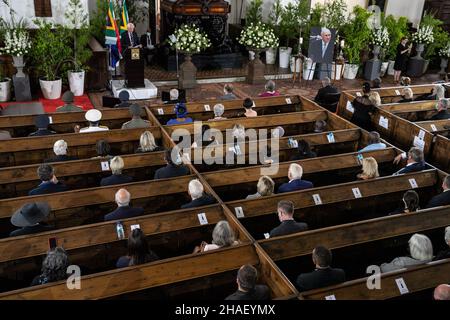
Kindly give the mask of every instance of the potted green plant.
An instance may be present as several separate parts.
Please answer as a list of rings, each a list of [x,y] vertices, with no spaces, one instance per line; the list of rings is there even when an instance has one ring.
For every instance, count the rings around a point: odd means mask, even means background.
[[[297,27],[296,12],[295,7],[292,3],[288,3],[285,7],[284,5],[281,15],[280,30],[280,34],[282,38],[286,41],[286,46],[279,46],[279,67],[285,69],[289,67],[290,60],[290,56],[292,52],[292,47],[289,46],[291,40],[298,30]]]
[[[0,102],[5,102],[10,100],[11,96],[11,79],[8,78],[4,76],[4,70],[3,72],[4,67],[4,63],[0,60]]]
[[[275,0],[271,11],[269,15],[268,24],[273,29],[276,36],[279,37],[280,35],[280,28],[283,6],[282,8],[281,0]],[[278,47],[278,44],[276,47],[268,48],[266,51],[266,64],[270,65],[275,64]]]
[[[255,25],[262,21],[262,10],[263,0],[250,0],[247,4],[246,10],[245,25],[247,26],[251,25]],[[249,53],[249,59],[250,61],[254,59],[255,57],[255,52],[254,52],[250,50]]]
[[[67,34],[61,25],[54,25],[48,22],[36,19],[34,22],[38,27],[33,40],[33,45],[31,51],[35,69],[40,76],[39,80],[42,92],[46,99],[57,99],[61,96],[62,80],[59,76],[59,70],[62,63],[71,57],[71,50],[69,46],[67,46]]]
[[[75,96],[82,96],[84,93],[84,87],[85,73],[87,69],[86,63],[92,55],[91,49],[89,51],[88,45],[91,35],[88,23],[88,15],[84,13],[83,6],[81,0],[70,0],[65,15],[67,23],[67,28],[68,38],[71,42],[73,69],[68,71],[68,77],[70,89]]]
[[[439,55],[441,59],[440,66],[441,69],[439,73],[440,75],[444,75],[447,73],[446,70],[446,69],[448,65],[448,60],[450,57],[450,43],[449,41],[446,45],[439,50]]]
[[[386,27],[388,33],[390,38],[390,43],[386,50],[385,58],[388,62],[387,75],[394,75],[394,69],[395,60],[397,52],[397,47],[400,42],[402,37],[408,37],[408,19],[405,17],[399,17],[397,20],[393,15],[389,15],[383,19],[382,25]]]
[[[371,34],[371,30],[369,29],[367,21],[371,14],[366,10],[359,6],[356,6],[352,12],[352,16],[343,28],[342,33],[345,38],[345,44],[343,51],[348,63],[345,64],[344,71],[344,78],[349,79],[355,79],[361,62],[360,53],[367,47]]]
[[[425,12],[421,22],[421,26],[427,26],[432,27],[433,31],[433,41],[427,45],[423,53],[423,56],[425,60],[425,64],[423,72],[425,73],[428,68],[429,62],[433,60],[438,60],[440,57],[439,50],[445,47],[449,41],[449,35],[447,31],[442,28],[444,23],[442,20],[435,18],[435,14],[431,12]]]

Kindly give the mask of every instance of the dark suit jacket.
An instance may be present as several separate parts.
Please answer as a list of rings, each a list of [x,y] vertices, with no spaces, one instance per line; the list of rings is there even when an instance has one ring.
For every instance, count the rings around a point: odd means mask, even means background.
[[[24,227],[13,231],[8,235],[11,237],[12,237],[24,235],[39,233],[48,231],[53,229],[53,226],[48,225],[36,224],[38,225]]]
[[[36,188],[29,191],[28,195],[39,195],[48,194],[66,191],[68,190],[68,187],[60,182],[59,181],[56,185],[52,182],[43,182],[37,187]]]
[[[165,167],[161,168],[155,171],[154,179],[164,179],[181,176],[188,175],[190,174],[190,171],[188,167],[183,165],[178,166],[170,164],[169,164]]]
[[[77,160],[77,158],[72,156],[64,155],[58,155],[58,156],[44,160],[45,163],[58,162],[69,161],[73,160]]]
[[[43,136],[56,134],[56,132],[46,129],[40,129],[28,135],[31,136]]]
[[[122,207],[118,207],[117,209],[110,213],[104,216],[104,220],[107,221],[129,218],[142,215],[144,213],[144,209],[139,207],[135,208],[129,206],[126,206]]]
[[[225,300],[270,300],[270,292],[267,286],[265,285],[256,285],[254,289],[250,291],[246,292],[245,292],[238,290],[234,293],[228,296]]]
[[[440,194],[433,197],[429,202],[426,207],[426,208],[430,208],[440,206],[450,205],[450,190],[446,190],[448,191],[443,192]]]
[[[194,200],[193,200],[189,203],[185,204],[181,206],[182,209],[199,207],[202,206],[208,205],[214,203],[215,203],[215,198],[208,194],[204,194],[203,196]]]
[[[447,110],[443,110],[441,111],[440,111],[436,114],[431,117],[430,120],[443,120],[450,119],[450,114]]]
[[[133,40],[133,44],[131,44],[130,39],[128,33],[128,31],[121,33],[121,41],[122,51],[124,52],[128,47],[132,46],[136,46],[140,45],[139,37],[138,36],[136,32],[133,32],[132,34]]]
[[[314,100],[315,101],[319,103],[330,103],[330,101],[327,101],[326,98],[327,94],[339,93],[339,90],[335,87],[331,85],[329,85],[325,87],[319,89],[316,96]]]
[[[270,231],[270,235],[271,239],[273,237],[291,234],[294,233],[304,231],[308,229],[308,225],[305,223],[297,222],[294,220],[285,220],[277,227]]]
[[[120,184],[129,183],[133,181],[133,178],[122,174],[113,174],[113,175],[101,179],[100,185],[103,186],[107,186]]]
[[[278,193],[290,192],[293,191],[306,189],[313,188],[313,183],[309,181],[298,179],[297,179],[290,182],[282,184],[278,189]]]
[[[450,249],[445,249],[447,250],[440,251],[433,260],[434,261],[442,260],[445,259],[450,258]]]
[[[333,50],[334,52],[333,38],[332,38],[329,43],[327,47],[327,49],[323,57],[322,56],[322,40],[310,40],[312,41],[308,53],[308,57],[312,59],[313,62],[320,63],[327,63],[331,64],[333,60]]]
[[[309,273],[300,274],[297,278],[296,285],[299,291],[305,291],[329,286],[344,282],[345,282],[345,274],[344,270],[340,269],[334,269],[330,267],[325,269],[317,269]]]
[[[426,166],[425,162],[423,162],[417,163],[417,162],[407,166],[395,173],[396,174],[403,174],[425,170],[427,166]]]

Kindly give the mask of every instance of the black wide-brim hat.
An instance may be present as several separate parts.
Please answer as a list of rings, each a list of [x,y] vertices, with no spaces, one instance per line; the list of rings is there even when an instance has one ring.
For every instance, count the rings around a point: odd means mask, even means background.
[[[11,223],[15,226],[19,227],[23,227],[32,226],[46,219],[50,212],[50,207],[47,202],[35,202],[33,203],[29,203],[24,205],[19,209],[15,212],[11,218]]]

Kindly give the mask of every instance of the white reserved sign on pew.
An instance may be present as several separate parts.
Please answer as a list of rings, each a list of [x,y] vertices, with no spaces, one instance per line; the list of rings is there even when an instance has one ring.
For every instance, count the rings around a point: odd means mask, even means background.
[[[208,219],[207,221],[206,214],[204,213],[200,213],[199,215],[198,213],[198,218],[201,225],[207,225],[208,223]]]
[[[399,278],[395,280],[398,288],[400,292],[401,295],[409,293],[409,291],[403,278]]]
[[[380,116],[379,121],[379,125],[382,127],[386,129],[389,129],[389,122],[388,118],[386,118],[382,116]]]
[[[354,113],[354,108],[351,102],[349,101],[347,101],[346,108],[346,110],[352,113]]]
[[[242,207],[236,207],[235,209],[236,217],[239,218],[244,218],[244,214],[243,209]]]

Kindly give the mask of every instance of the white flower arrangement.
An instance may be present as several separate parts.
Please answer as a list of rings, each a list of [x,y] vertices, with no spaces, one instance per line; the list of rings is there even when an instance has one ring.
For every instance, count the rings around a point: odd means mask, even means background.
[[[254,49],[262,49],[273,48],[278,47],[279,43],[279,39],[275,34],[272,28],[267,25],[260,22],[255,25],[252,23],[241,31],[240,37],[237,39],[239,43],[249,48]]]
[[[423,27],[419,27],[416,33],[413,34],[412,37],[413,42],[417,44],[429,44],[433,42],[434,40],[433,31],[433,27],[431,26],[425,26]]]
[[[211,42],[205,33],[201,32],[199,28],[195,25],[182,25],[180,28],[176,29],[173,35],[169,37],[168,41],[171,46],[180,51],[191,54],[200,52],[211,46]]]
[[[450,43],[447,44],[447,45],[439,50],[439,56],[443,58],[447,58],[446,59],[450,58]]]
[[[14,56],[22,56],[28,53],[31,48],[31,43],[29,40],[29,35],[27,31],[23,30],[19,30],[6,30],[4,37],[5,48],[0,48],[0,52],[4,54],[8,54]]]
[[[380,28],[372,30],[370,41],[371,45],[379,46],[383,48],[387,48],[389,46],[390,40],[388,31],[386,27],[380,27]]]

